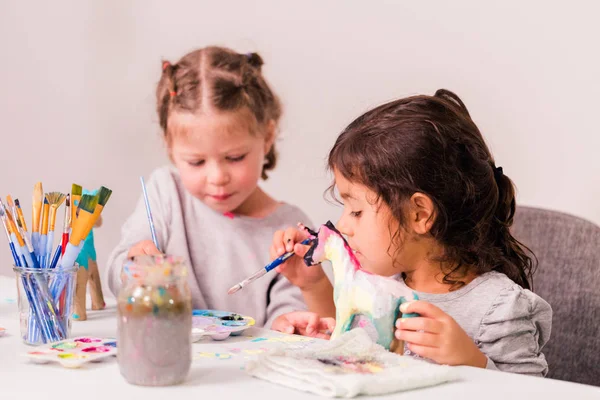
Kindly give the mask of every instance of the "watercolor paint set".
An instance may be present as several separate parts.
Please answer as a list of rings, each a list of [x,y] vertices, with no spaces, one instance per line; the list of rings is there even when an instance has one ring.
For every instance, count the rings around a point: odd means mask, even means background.
[[[255,324],[255,319],[230,312],[213,310],[193,310],[192,317],[192,341],[195,342],[207,336],[215,340],[225,340],[231,335],[240,335],[242,332]]]
[[[27,352],[25,356],[35,363],[45,364],[51,362],[58,362],[63,366],[69,368],[78,368],[89,362],[99,362],[117,354],[117,346],[116,339],[110,338],[78,337],[77,338],[69,339],[50,344],[42,345],[35,350]]]

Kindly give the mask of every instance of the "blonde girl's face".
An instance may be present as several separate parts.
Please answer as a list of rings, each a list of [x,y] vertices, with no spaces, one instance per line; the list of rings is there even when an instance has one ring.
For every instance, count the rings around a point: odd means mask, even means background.
[[[221,213],[234,212],[258,189],[258,182],[261,177],[265,157],[272,145],[274,132],[253,132],[256,128],[254,117],[248,112],[233,112],[211,111],[198,116],[180,113],[169,116],[170,139],[168,144],[172,161],[179,172],[184,186],[190,193],[214,210]]]

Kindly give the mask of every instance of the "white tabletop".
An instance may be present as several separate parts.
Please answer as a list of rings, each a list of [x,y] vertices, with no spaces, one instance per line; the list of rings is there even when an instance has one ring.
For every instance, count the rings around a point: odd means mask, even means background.
[[[207,339],[193,345],[194,359],[190,374],[182,385],[167,387],[140,387],[128,384],[120,374],[116,358],[112,357],[106,361],[94,364],[89,363],[79,369],[67,369],[56,363],[42,365],[30,363],[22,354],[35,348],[23,344],[19,335],[19,326],[15,296],[14,280],[0,276],[0,327],[6,328],[6,334],[0,338],[0,399],[25,399],[68,399],[103,400],[114,399],[123,394],[125,398],[164,399],[166,394],[174,399],[197,398],[218,398],[222,399],[251,398],[286,400],[301,399],[315,396],[254,378],[245,373],[244,366],[253,353],[275,346],[294,344],[273,342],[269,340],[251,342],[257,338],[280,337],[278,333],[258,328],[252,328],[246,331],[245,335],[218,342]],[[458,399],[489,399],[510,400],[519,398],[550,399],[600,399],[600,388],[554,380],[491,371],[467,367],[457,367],[462,380],[429,388],[376,397],[378,399],[414,399],[421,398]],[[73,321],[72,336],[116,337],[116,324],[115,309],[113,305],[102,311],[89,311],[87,321]],[[213,353],[228,354],[229,359],[221,359],[214,357]]]

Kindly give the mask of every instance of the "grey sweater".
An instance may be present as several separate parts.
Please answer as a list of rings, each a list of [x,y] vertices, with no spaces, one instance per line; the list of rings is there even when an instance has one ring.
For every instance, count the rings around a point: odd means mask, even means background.
[[[478,277],[465,286],[453,292],[442,294],[432,294],[415,291],[421,300],[427,301],[435,305],[452,317],[466,332],[480,349],[488,358],[487,368],[530,375],[545,376],[548,371],[548,365],[544,356],[542,349],[549,339],[551,331],[552,313],[550,305],[534,293],[519,286],[502,273],[490,272]],[[405,285],[404,281],[400,278],[401,283]]]
[[[240,216],[229,217],[216,212],[189,194],[183,186],[177,171],[171,167],[163,167],[153,172],[146,183],[149,200],[160,247],[164,253],[184,257],[190,267],[189,280],[193,306],[197,309],[215,309],[234,312],[253,317],[256,321],[257,326],[269,326],[277,316],[287,312],[306,309],[300,290],[274,270],[232,295],[226,294],[229,288],[269,263],[269,250],[274,232],[302,222],[310,226],[307,216],[296,207],[283,203],[271,214],[263,219]],[[130,247],[141,240],[152,240],[143,200],[141,197],[134,211],[124,224],[120,241],[109,257],[106,280],[113,294],[117,295],[120,288],[120,275],[123,263]]]

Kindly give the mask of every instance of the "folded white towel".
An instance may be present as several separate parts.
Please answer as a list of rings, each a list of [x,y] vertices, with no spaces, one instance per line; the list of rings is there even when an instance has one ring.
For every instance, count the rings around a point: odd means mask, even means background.
[[[336,340],[315,344],[305,349],[290,349],[280,348],[267,353],[248,363],[245,369],[250,375],[278,384],[328,397],[353,397],[361,394],[368,395],[378,395],[430,386],[457,379],[458,375],[451,367],[433,364],[429,362],[391,353],[372,341],[364,329],[358,328],[345,333]]]

